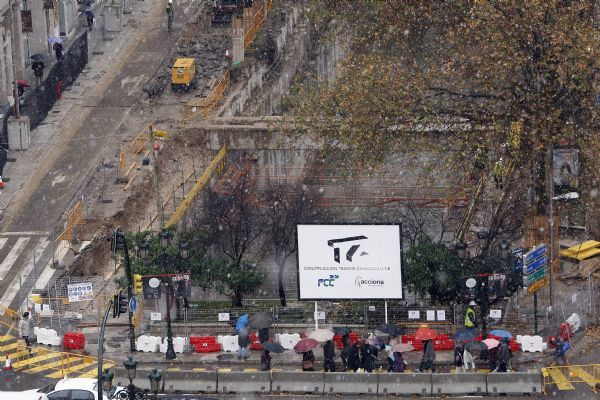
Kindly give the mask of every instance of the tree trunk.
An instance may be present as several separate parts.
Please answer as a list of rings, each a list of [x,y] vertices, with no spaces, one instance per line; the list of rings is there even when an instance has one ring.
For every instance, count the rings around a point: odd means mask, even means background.
[[[234,293],[233,300],[233,307],[242,307],[243,305],[242,301],[243,301],[242,295],[239,291],[235,291]]]
[[[281,305],[285,307],[287,304],[285,291],[283,283],[283,274],[286,258],[287,258],[284,253],[280,251],[278,253],[276,250],[276,261],[278,269],[278,276],[277,274],[279,294]]]

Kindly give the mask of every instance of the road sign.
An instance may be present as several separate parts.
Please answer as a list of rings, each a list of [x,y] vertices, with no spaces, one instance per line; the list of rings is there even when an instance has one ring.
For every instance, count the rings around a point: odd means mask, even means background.
[[[543,256],[535,260],[530,264],[526,265],[523,266],[523,274],[525,275],[533,273],[537,270],[544,268],[546,265],[546,261],[547,261],[545,256]]]
[[[524,286],[530,286],[530,285],[546,276],[546,270],[545,268],[541,268],[524,277]]]
[[[546,246],[545,244],[541,244],[532,250],[528,252],[523,255],[523,264],[525,265],[529,265],[535,260],[546,254]]]
[[[129,308],[130,312],[135,312],[137,308],[137,300],[135,296],[132,296],[130,299],[129,304]]]
[[[529,294],[533,294],[538,291],[542,288],[548,286],[549,279],[546,275],[545,277],[535,282],[531,285],[527,287],[527,293]]]

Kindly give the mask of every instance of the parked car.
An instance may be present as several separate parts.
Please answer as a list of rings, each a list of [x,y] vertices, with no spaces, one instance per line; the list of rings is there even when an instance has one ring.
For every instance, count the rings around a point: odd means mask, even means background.
[[[19,392],[0,392],[0,399],[23,400],[99,400],[97,394],[97,380],[92,378],[65,378],[43,388]],[[122,387],[114,388],[113,393],[123,389]],[[109,400],[105,393],[102,400]]]

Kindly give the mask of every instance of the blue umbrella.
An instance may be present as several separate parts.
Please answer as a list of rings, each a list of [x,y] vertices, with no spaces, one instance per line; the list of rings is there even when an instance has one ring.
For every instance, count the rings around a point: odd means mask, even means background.
[[[494,330],[490,332],[490,334],[501,338],[511,339],[513,336],[510,332],[503,330]]]
[[[247,314],[243,314],[243,315],[239,317],[236,323],[236,331],[239,333],[241,331],[248,325],[249,321],[249,315]]]
[[[465,341],[474,340],[477,335],[477,331],[474,329],[465,329],[458,331],[456,335],[455,336],[455,341]]]

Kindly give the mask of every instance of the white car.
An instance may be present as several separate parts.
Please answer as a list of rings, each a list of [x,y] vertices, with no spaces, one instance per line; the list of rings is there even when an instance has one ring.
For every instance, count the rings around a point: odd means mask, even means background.
[[[91,378],[65,378],[43,388],[20,392],[0,392],[0,399],[21,400],[98,400],[97,391],[97,379]],[[110,400],[106,393],[101,400]],[[114,393],[122,389],[122,387],[118,387],[112,392]]]

